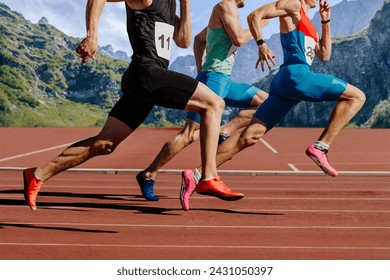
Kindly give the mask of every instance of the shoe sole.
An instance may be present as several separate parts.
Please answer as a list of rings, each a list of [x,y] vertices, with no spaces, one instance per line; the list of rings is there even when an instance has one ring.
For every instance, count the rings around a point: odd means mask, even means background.
[[[184,176],[184,172],[182,172],[182,181],[180,191],[180,195],[179,197],[181,205],[183,210],[186,210],[184,205],[184,201],[183,198],[186,187],[185,182]]]
[[[236,201],[241,199],[245,197],[243,196],[224,196],[210,193],[202,192],[196,192],[199,194],[203,195],[212,196],[218,198],[222,200],[229,201]]]
[[[318,158],[310,154],[306,153],[308,157],[312,159],[322,170],[325,174],[332,177],[336,177],[337,175],[329,171],[328,169],[323,166],[320,160],[318,160]]]

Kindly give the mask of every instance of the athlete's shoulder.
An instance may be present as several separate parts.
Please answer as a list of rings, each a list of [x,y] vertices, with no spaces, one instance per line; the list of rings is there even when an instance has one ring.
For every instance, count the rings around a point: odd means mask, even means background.
[[[154,0],[125,0],[125,1],[127,5],[130,9],[138,10],[139,9],[143,9],[151,6]],[[119,1],[121,0],[117,0]]]
[[[291,13],[299,12],[301,8],[301,1],[299,0],[279,0],[277,1],[276,2],[276,7],[279,9],[285,10],[286,12]]]

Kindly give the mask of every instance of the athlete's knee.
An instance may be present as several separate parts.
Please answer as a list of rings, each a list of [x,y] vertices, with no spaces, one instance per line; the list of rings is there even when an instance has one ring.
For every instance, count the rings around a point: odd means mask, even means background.
[[[258,125],[251,125],[247,127],[241,134],[238,141],[239,146],[243,149],[254,145],[264,136],[264,131],[255,127]]]
[[[366,100],[366,96],[363,91],[353,86],[349,85],[349,87],[345,93],[341,96],[340,100],[343,101],[348,101],[353,103],[357,105],[355,106],[363,106]]]
[[[96,155],[106,155],[110,154],[115,150],[118,145],[116,144],[112,141],[111,140],[97,139],[90,149],[92,149],[92,153]]]
[[[214,95],[210,103],[210,108],[215,111],[222,112],[223,112],[225,105],[225,104],[224,100],[220,97],[214,94]]]
[[[358,89],[358,90],[355,97],[355,102],[356,102],[362,106],[363,106],[366,100],[366,95],[362,91]]]
[[[192,131],[188,133],[182,134],[180,138],[185,147],[191,144],[196,141],[199,137],[199,130],[195,130],[197,131]]]

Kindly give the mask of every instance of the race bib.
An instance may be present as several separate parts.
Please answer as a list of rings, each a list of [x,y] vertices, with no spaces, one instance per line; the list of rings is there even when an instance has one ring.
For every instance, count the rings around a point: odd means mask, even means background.
[[[315,50],[316,42],[313,37],[305,36],[305,54],[307,63],[310,65],[312,64],[315,57]]]
[[[159,22],[155,22],[155,44],[158,56],[167,60],[170,60],[172,46],[173,42],[174,26],[165,23]]]

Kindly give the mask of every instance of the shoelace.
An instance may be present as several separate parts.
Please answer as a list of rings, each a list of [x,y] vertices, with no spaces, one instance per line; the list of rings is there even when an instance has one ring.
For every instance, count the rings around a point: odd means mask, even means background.
[[[232,192],[230,188],[222,181],[218,178],[217,180],[217,177],[215,181],[219,183],[221,187],[221,189],[224,189],[222,190],[227,191]]]

